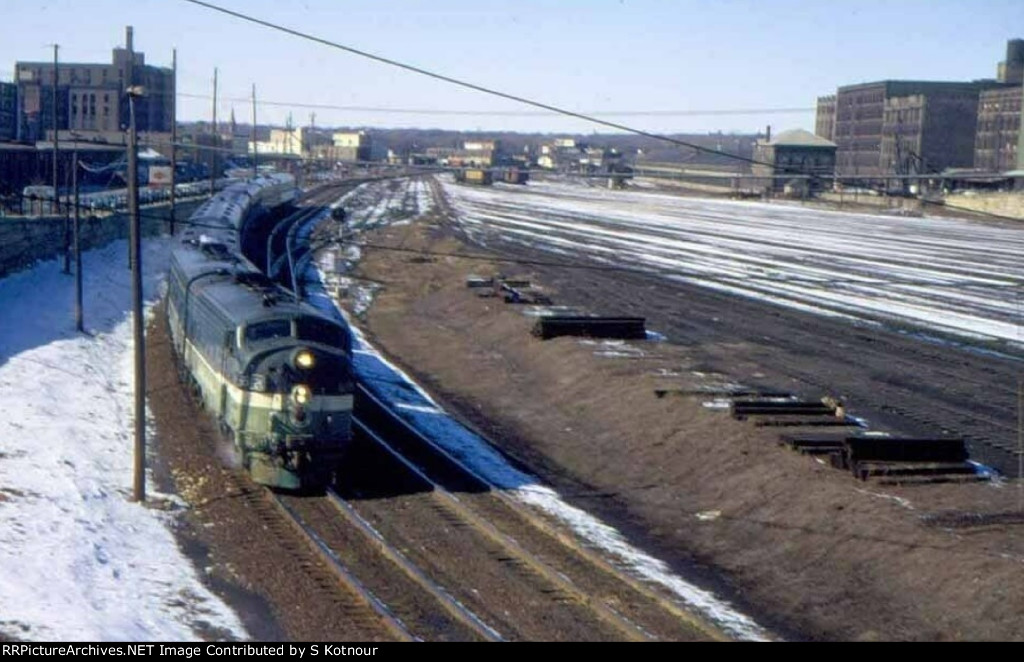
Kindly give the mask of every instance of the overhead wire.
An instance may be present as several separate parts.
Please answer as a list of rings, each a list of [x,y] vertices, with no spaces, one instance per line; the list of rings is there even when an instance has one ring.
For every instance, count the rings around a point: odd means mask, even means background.
[[[349,46],[315,35],[258,18],[254,16],[222,7],[202,0],[183,0],[183,1],[251,23],[375,61],[471,90],[538,108],[553,113],[579,119],[609,128],[666,142],[679,146],[697,150],[704,153],[726,155],[732,158],[759,165],[769,165],[768,163],[740,155],[722,152],[715,149],[603,119],[584,113],[556,106],[442,74],[423,68]]]
[[[257,99],[256,105],[270,107],[289,107],[318,110],[330,110],[400,114],[468,116],[549,117],[560,113],[553,111],[476,110],[454,109],[425,109],[367,106],[356,106],[294,101],[264,100]],[[621,110],[586,111],[586,115],[595,117],[608,116],[642,116],[658,117],[736,115],[790,114],[815,112],[814,108],[715,109]],[[208,100],[214,99],[212,94],[177,92],[178,97]],[[219,102],[252,103],[252,98],[232,97],[220,97]]]
[[[549,112],[579,119],[602,126],[692,149],[702,153],[713,154],[754,165],[767,166],[784,173],[805,174],[799,168],[791,167],[779,168],[776,164],[707,147],[683,140],[599,118],[590,114],[574,111],[449,76],[350,46],[305,32],[201,0],[182,0],[188,3],[244,21],[368,59],[471,90],[538,108]],[[920,198],[922,205],[943,206],[948,209],[977,213],[991,218],[1019,221],[1020,219],[988,212],[980,212],[964,207],[950,205]],[[828,178],[811,174],[812,179],[823,181]],[[876,191],[888,197],[888,192],[876,186]]]

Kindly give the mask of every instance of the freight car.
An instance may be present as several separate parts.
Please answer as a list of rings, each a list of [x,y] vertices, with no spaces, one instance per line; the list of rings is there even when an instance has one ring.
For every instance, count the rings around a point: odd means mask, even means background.
[[[456,171],[455,177],[457,182],[483,186],[490,186],[493,182],[493,173],[489,170],[478,168],[468,168]]]
[[[529,177],[529,171],[525,169],[516,167],[512,167],[505,170],[503,174],[503,180],[508,183],[523,185],[527,184]]]
[[[346,327],[319,314],[314,307],[295,301],[289,292],[272,283],[237,251],[240,229],[261,206],[282,204],[290,195],[273,181],[264,179],[229,188],[198,210],[183,245],[172,253],[168,284],[167,321],[182,376],[231,441],[239,459],[256,483],[289,490],[318,490],[330,482],[350,441],[354,386],[351,365],[351,338]]]

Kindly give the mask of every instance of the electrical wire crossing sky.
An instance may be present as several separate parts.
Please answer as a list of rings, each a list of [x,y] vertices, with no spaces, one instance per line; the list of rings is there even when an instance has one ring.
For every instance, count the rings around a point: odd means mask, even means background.
[[[342,45],[515,96],[656,133],[755,132],[765,127],[813,129],[815,98],[833,92],[837,86],[882,79],[969,80],[994,77],[1008,39],[1024,36],[1024,4],[1018,0],[903,0],[896,2],[823,3],[810,0],[725,0],[713,3],[696,0],[522,0],[512,3],[489,0],[390,0],[368,3],[351,0],[307,0],[299,4],[259,0],[214,0],[213,4]],[[56,42],[63,62],[109,62],[112,47],[123,45],[124,25],[134,25],[136,48],[146,54],[147,65],[170,66],[172,48],[178,48],[180,120],[209,118],[213,68],[220,68],[218,116],[246,118],[251,84],[257,84],[261,121],[283,125],[291,112],[296,124],[307,124],[315,112],[317,125],[586,133],[609,130],[592,123],[466,89],[212,11],[183,0],[89,1],[0,0],[4,24],[0,48],[0,80],[11,80],[15,61],[47,61]]]

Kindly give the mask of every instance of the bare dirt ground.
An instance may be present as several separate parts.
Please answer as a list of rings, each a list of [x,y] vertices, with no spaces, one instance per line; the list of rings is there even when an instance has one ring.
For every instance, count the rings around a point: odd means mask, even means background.
[[[576,503],[614,524],[636,544],[656,554],[681,573],[731,599],[785,638],[871,640],[1024,640],[1024,524],[1018,523],[1020,491],[1012,484],[885,486],[865,482],[778,446],[778,431],[735,420],[692,397],[655,397],[655,388],[704,388],[731,382],[823,395],[900,389],[883,371],[884,351],[862,356],[857,335],[865,332],[808,316],[638,277],[502,263],[447,257],[425,258],[404,252],[365,248],[358,275],[382,286],[364,322],[371,339],[457,414]],[[632,342],[623,347],[565,338],[540,342],[529,333],[533,320],[499,299],[478,297],[464,285],[467,274],[527,276],[547,287],[556,304],[583,305],[604,313],[652,314],[668,342]],[[376,231],[365,238],[376,244],[446,253],[483,251],[463,244],[440,213],[415,224]],[[885,337],[883,345],[894,354],[889,371],[910,381],[950,366],[929,364],[929,353],[899,357],[903,341],[910,352],[914,339]],[[975,513],[1012,515],[1000,524],[958,527]],[[872,412],[895,429],[920,422],[893,412]],[[509,247],[506,254],[529,255],[527,249]],[[920,377],[909,364],[922,364]]]

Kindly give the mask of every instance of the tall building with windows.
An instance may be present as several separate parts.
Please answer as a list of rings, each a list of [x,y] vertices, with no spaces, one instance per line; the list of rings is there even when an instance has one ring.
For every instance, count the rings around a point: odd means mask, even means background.
[[[980,96],[977,127],[974,148],[974,168],[990,172],[1001,172],[1018,169],[1024,169],[1024,155],[1021,151],[1020,145],[1024,140],[1021,129],[1024,100],[1024,88],[1018,86],[1004,89],[985,91]]]
[[[997,78],[972,81],[938,81],[886,80],[839,87],[834,96],[819,97],[817,107],[816,134],[837,144],[837,176],[880,180],[887,176],[935,173],[951,168],[978,168],[988,170],[1004,170],[1015,167],[1020,162],[1022,79],[1024,75],[1024,39],[1008,41],[1006,60],[999,63]]]
[[[915,81],[882,81],[841,87],[837,90],[833,141],[837,144],[837,174],[843,176],[875,178],[897,173],[907,162],[905,156],[917,163],[917,172],[938,172],[949,167],[970,167],[973,161],[974,133],[976,129],[979,94],[984,90],[1001,87],[997,81],[954,82]],[[903,147],[914,152],[908,155]]]
[[[126,28],[126,46],[113,49],[111,64],[59,62],[55,74],[53,61],[17,62],[15,66],[15,82],[17,86],[17,116],[16,139],[23,141],[45,140],[54,127],[53,102],[55,92],[57,97],[56,127],[60,131],[74,131],[83,135],[120,133],[127,126],[129,118],[128,98],[125,91],[130,84],[145,87],[145,95],[135,102],[137,128],[141,132],[161,133],[170,131],[174,119],[175,83],[172,69],[146,65],[144,53],[133,51],[133,28]]]
[[[815,130],[815,135],[830,141],[833,139],[835,126],[836,110],[836,95],[827,95],[817,99],[817,106]]]
[[[17,134],[17,86],[12,83],[0,82],[0,141],[10,141],[14,140]]]
[[[1024,168],[1024,132],[1022,128],[1022,108],[1024,104],[1024,38],[1008,41],[1005,60],[998,64],[998,81],[1008,86],[1001,89],[990,90],[980,93],[977,129],[974,149],[976,169],[992,172],[1001,172]]]

